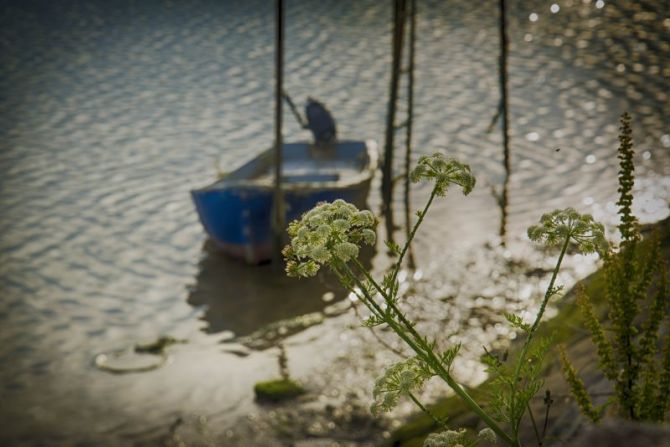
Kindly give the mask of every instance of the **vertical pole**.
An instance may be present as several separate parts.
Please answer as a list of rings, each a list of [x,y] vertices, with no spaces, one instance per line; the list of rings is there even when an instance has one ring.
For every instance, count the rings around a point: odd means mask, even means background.
[[[500,114],[502,122],[502,128],[505,176],[504,180],[502,193],[500,198],[501,216],[499,234],[504,246],[507,221],[508,193],[508,189],[511,172],[508,121],[508,112],[509,108],[508,99],[508,74],[507,70],[508,50],[508,43],[506,23],[506,0],[499,0],[500,18],[500,46],[499,75],[501,102],[500,107],[501,109]]]
[[[409,0],[410,6],[409,14],[410,18],[409,53],[407,95],[407,115],[405,163],[404,192],[405,224],[406,240],[409,240],[412,225],[411,220],[410,185],[409,173],[410,174],[413,119],[414,85],[415,53],[416,27],[416,4],[417,0]],[[408,252],[408,265],[410,269],[414,269],[416,265],[411,245]]]
[[[398,94],[398,88],[401,65],[402,48],[404,33],[405,11],[405,0],[394,0],[393,28],[392,51],[392,68],[385,140],[384,158],[382,167],[383,171],[382,186],[382,205],[386,223],[387,239],[392,241],[394,228],[392,207],[393,191],[393,159],[396,105]]]
[[[278,265],[281,258],[280,253],[282,245],[282,236],[285,226],[285,218],[282,185],[282,120],[283,63],[284,23],[284,15],[283,0],[276,0],[276,37],[275,42],[276,46],[275,55],[275,77],[276,81],[275,86],[275,154],[274,161],[275,173],[274,196],[273,206],[274,212],[273,227],[274,239],[273,261]]]

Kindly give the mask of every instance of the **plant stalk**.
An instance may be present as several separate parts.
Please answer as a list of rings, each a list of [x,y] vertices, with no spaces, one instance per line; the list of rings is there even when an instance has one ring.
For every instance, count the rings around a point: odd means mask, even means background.
[[[511,399],[512,399],[512,403],[511,408],[513,408],[516,398],[516,386],[518,386],[521,367],[525,360],[526,355],[533,337],[540,323],[548,302],[553,293],[554,285],[570,240],[570,234],[568,234],[562,246],[561,251],[554,269],[547,289],[539,310],[537,314],[534,322],[529,332],[518,359],[515,369]],[[520,421],[513,421],[515,437],[518,437],[518,428]]]
[[[436,186],[432,191],[430,196],[428,200],[421,213],[419,214],[418,219],[413,228],[402,250],[398,260],[394,268],[392,276],[392,284],[394,284],[402,262],[404,257],[406,254],[410,245],[414,238],[416,233],[433,201],[436,195]]]
[[[439,426],[444,427],[445,425],[443,421],[441,421],[429,410],[415,397],[413,393],[409,392],[408,394],[411,400],[425,413]]]
[[[433,368],[448,385],[466,404],[472,411],[476,414],[506,443],[512,447],[519,447],[518,441],[514,440],[498,425],[496,421],[485,412],[467,392],[452,378],[450,374],[420,336],[410,324],[406,329],[402,327],[391,318],[386,318],[387,323],[401,339],[407,343],[410,348]],[[384,315],[383,310],[374,302],[351,269],[345,264],[343,264],[344,270],[356,283],[361,290],[365,297],[376,310]],[[387,298],[387,304],[391,306],[395,313],[402,319],[405,326],[409,324],[402,313]],[[416,340],[412,340],[405,331],[410,332]],[[375,284],[374,280],[370,281]]]

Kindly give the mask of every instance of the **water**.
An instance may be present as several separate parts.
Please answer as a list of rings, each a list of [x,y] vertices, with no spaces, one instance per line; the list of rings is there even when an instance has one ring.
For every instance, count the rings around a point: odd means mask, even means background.
[[[41,1],[3,2],[0,18],[0,208],[0,413],[3,444],[39,445],[152,443],[166,434],[178,418],[212,421],[214,439],[248,413],[258,421],[266,416],[252,401],[252,384],[279,374],[274,349],[249,350],[235,336],[285,338],[292,374],[310,385],[317,402],[341,402],[352,388],[364,404],[369,397],[370,371],[393,357],[364,346],[370,335],[349,327],[357,321],[332,280],[298,284],[265,267],[253,272],[210,251],[187,192],[212,180],[217,159],[224,170],[271,146],[273,132],[273,14],[271,2],[192,1],[92,2],[64,5]],[[510,96],[513,175],[510,182],[509,237],[516,240],[541,212],[566,205],[610,219],[615,206],[617,119],[625,109],[633,114],[639,192],[636,208],[652,221],[667,216],[670,193],[670,5],[665,2],[594,2],[561,1],[558,13],[551,13],[551,2],[510,2]],[[503,177],[499,132],[485,133],[498,102],[496,3],[420,2],[415,134],[419,154],[442,150],[469,162],[480,184],[467,200],[456,195],[438,205],[418,241],[417,256],[424,272],[438,277],[424,288],[437,297],[462,296],[449,301],[416,305],[439,314],[426,327],[468,322],[462,333],[490,341],[488,321],[507,301],[487,301],[501,290],[476,291],[506,255],[459,254],[497,235],[499,212],[489,188],[499,186]],[[341,137],[382,139],[390,64],[390,6],[372,1],[287,2],[286,89],[298,101],[310,95],[324,101],[336,116]],[[172,364],[151,373],[115,376],[97,371],[91,362],[95,354],[155,338],[163,333],[189,341],[171,348]],[[290,337],[267,324],[307,314],[316,317],[305,324],[321,323]],[[226,433],[230,445],[248,445],[258,434],[243,429]],[[286,140],[308,137],[286,112]],[[419,204],[427,189],[416,189],[413,202]],[[370,262],[378,270],[386,261],[379,255]],[[481,309],[468,298],[482,295]],[[305,434],[325,432],[306,425]],[[456,265],[465,256],[471,266]],[[325,386],[336,391],[320,395]]]

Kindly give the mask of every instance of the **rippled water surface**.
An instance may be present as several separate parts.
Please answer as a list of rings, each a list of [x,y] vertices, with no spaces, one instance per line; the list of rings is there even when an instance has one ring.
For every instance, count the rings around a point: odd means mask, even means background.
[[[321,374],[339,364],[338,381],[369,387],[369,379],[357,379],[358,363],[336,363],[362,343],[346,331],[357,320],[341,301],[345,294],[328,278],[299,284],[266,266],[251,270],[208,249],[188,192],[213,180],[217,162],[224,171],[270,146],[273,133],[273,2],[193,1],[89,2],[3,1],[0,11],[0,362],[0,440],[12,444],[120,444],[158,439],[183,415],[210,417],[225,426],[256,410],[251,390],[254,383],[279,374],[272,340],[286,339],[292,373],[319,390]],[[670,3],[662,1],[616,2],[564,0],[555,14],[546,1],[509,1],[512,176],[510,182],[509,237],[515,239],[544,211],[570,205],[606,218],[615,211],[617,119],[624,110],[633,113],[638,181],[637,209],[650,221],[667,216],[670,180]],[[491,192],[503,179],[499,130],[486,133],[498,102],[496,2],[419,1],[415,146],[418,154],[441,150],[470,162],[480,186],[467,200],[456,196],[438,204],[418,242],[417,256],[423,271],[443,275],[465,247],[478,246],[497,235],[499,212]],[[296,100],[318,97],[335,113],[341,137],[383,140],[390,62],[390,6],[384,1],[287,1],[285,87]],[[165,334],[188,341],[172,348],[171,364],[151,373],[113,376],[94,369],[94,355]],[[469,255],[472,268],[457,291],[437,280],[429,287],[436,296],[454,296],[498,275],[488,258]],[[484,333],[471,303],[452,301],[452,321],[469,320],[473,338]],[[288,140],[308,138],[287,113],[284,134]],[[278,328],[274,322],[295,317],[298,321]],[[245,434],[225,433],[242,446]],[[419,187],[413,197],[417,204],[427,191]],[[370,261],[376,269],[385,263],[381,255]],[[241,342],[255,339],[270,340],[268,345]],[[378,209],[377,194],[371,195],[370,204]]]

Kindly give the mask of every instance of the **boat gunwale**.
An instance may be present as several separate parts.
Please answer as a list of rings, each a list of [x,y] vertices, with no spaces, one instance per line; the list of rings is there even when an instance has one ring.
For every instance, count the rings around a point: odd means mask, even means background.
[[[304,191],[334,188],[339,189],[344,189],[356,186],[370,180],[378,167],[378,154],[376,141],[372,140],[345,140],[337,142],[339,144],[354,143],[364,143],[368,157],[365,167],[357,172],[353,175],[333,181],[313,181],[282,183],[282,191]],[[204,187],[193,189],[192,193],[199,193],[211,190],[222,190],[243,187],[248,187],[260,190],[273,190],[275,186],[273,181],[253,179],[229,179],[224,177]],[[269,153],[273,149],[268,149],[239,165],[233,172],[265,154]],[[303,142],[297,142],[297,144],[303,144]]]

